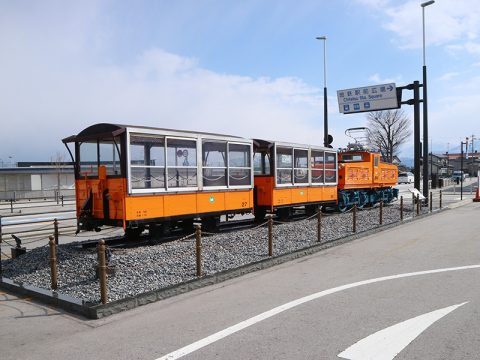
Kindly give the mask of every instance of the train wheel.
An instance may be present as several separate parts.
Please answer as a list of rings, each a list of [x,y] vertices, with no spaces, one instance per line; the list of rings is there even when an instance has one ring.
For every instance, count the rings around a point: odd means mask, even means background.
[[[220,217],[208,217],[202,219],[202,229],[203,229],[208,232],[214,232],[218,231],[220,221]]]
[[[291,208],[279,208],[281,209],[277,209],[276,213],[279,218],[281,221],[285,221],[288,220],[291,215]]]
[[[319,206],[317,205],[308,205],[306,206],[305,207],[305,212],[307,216],[312,216],[318,212],[319,210]]]
[[[266,214],[266,208],[260,207],[256,207],[254,211],[255,221],[260,222],[264,221]]]
[[[194,228],[193,219],[188,219],[186,220],[182,220],[180,224],[181,229],[185,232],[191,232]]]
[[[357,208],[361,209],[368,203],[368,199],[366,194],[362,192],[360,192],[359,195],[359,201],[357,205]]]
[[[128,240],[138,240],[140,236],[144,229],[143,227],[138,227],[136,228],[127,228],[125,231],[125,238]]]
[[[164,223],[154,225],[154,224],[150,225],[149,230],[149,234],[152,239],[160,239],[164,237],[169,236],[171,232],[171,224],[168,222],[162,222]]]

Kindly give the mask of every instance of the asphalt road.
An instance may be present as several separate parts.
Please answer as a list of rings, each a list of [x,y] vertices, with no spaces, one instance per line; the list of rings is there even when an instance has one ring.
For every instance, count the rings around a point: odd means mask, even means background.
[[[180,349],[187,354],[184,359],[339,359],[338,355],[350,359],[406,359],[476,359],[480,351],[479,331],[480,293],[478,282],[480,271],[480,203],[470,204],[410,223],[292,262],[100,320],[85,320],[4,292],[0,294],[0,350],[2,359],[160,359],[169,353],[172,359],[179,358],[175,352]],[[378,337],[370,337],[381,331]]]

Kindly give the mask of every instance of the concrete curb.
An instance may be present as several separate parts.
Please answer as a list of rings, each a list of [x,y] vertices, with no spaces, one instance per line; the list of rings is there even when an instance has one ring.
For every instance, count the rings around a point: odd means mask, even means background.
[[[450,209],[448,207],[414,217],[408,218],[403,221],[387,224],[368,230],[345,236],[337,239],[315,244],[299,250],[265,259],[236,268],[227,270],[167,287],[140,294],[135,296],[103,304],[92,304],[79,299],[72,298],[59,294],[54,291],[42,289],[14,282],[6,278],[0,278],[0,288],[10,291],[18,295],[29,296],[43,303],[57,307],[66,311],[78,314],[91,319],[98,319],[151,303],[189,292],[193,290],[223,282],[243,275],[275,266],[336,246],[418,220],[425,218]]]

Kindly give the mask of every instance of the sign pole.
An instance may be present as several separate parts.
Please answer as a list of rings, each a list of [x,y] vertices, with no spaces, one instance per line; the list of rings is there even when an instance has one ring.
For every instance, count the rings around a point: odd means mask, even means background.
[[[428,201],[428,190],[429,192],[428,185],[429,176],[428,161],[428,118],[427,95],[427,69],[425,64],[423,67],[423,194],[427,203]],[[433,157],[431,157],[431,161],[433,161]]]
[[[414,100],[413,104],[414,108],[414,187],[418,190],[420,190],[420,164],[421,150],[420,143],[421,145],[420,136],[420,110],[419,81],[414,81],[413,84]],[[426,165],[424,160],[424,162],[424,168]]]
[[[327,88],[325,85],[324,90],[324,146],[327,147],[329,146],[328,135],[328,117],[327,98]]]

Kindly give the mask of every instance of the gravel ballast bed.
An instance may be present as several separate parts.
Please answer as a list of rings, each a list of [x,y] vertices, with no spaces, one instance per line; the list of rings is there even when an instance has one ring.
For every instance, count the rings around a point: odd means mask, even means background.
[[[186,240],[149,246],[144,246],[131,249],[113,249],[113,255],[110,265],[115,265],[115,275],[107,278],[109,301],[119,300],[150,291],[160,289],[196,278],[195,238],[190,238]],[[211,235],[202,237],[202,252],[203,274],[210,275],[268,258],[268,229],[266,225],[258,228]],[[99,283],[96,277],[97,254],[95,249],[82,249],[78,242],[58,246],[57,256],[58,262],[58,293],[93,303],[100,303]],[[17,282],[45,289],[50,289],[49,249],[47,245],[32,250],[16,259],[2,261],[3,269],[3,276]],[[317,244],[317,218],[286,223],[275,223],[273,230],[273,256],[285,254]],[[322,216],[322,242],[332,241],[352,234],[352,212],[342,214],[330,214]],[[357,233],[379,227],[379,208],[357,211]],[[383,213],[383,225],[399,222],[400,216],[399,205],[384,206]],[[412,215],[409,209],[404,209],[405,218]]]

